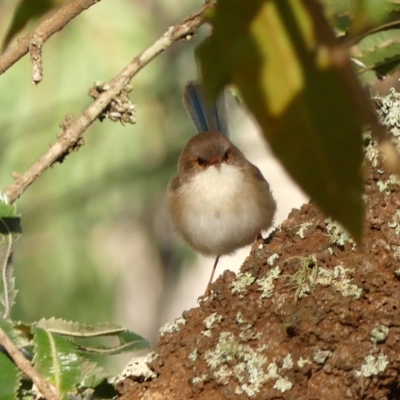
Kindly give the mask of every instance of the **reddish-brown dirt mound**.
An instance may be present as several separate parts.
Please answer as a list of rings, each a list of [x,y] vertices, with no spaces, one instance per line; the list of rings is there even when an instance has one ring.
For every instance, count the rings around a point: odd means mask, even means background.
[[[162,399],[166,400],[203,399],[211,400],[230,399],[399,399],[400,337],[400,194],[399,180],[378,170],[369,174],[366,186],[366,217],[365,232],[362,244],[355,244],[338,226],[327,219],[312,205],[305,205],[299,210],[294,210],[269,241],[255,249],[244,263],[240,275],[227,271],[212,285],[213,294],[197,308],[187,311],[174,327],[165,330],[156,348],[157,358],[149,364],[154,377],[131,376],[119,383],[120,400],[137,399]]]

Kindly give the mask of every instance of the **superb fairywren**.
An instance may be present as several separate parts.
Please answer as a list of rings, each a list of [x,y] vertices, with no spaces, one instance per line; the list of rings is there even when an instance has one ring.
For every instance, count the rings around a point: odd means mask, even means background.
[[[229,139],[229,130],[227,118],[227,108],[224,92],[219,96],[215,104],[209,104],[204,97],[203,89],[199,82],[189,82],[184,89],[183,102],[186,109],[193,120],[198,134],[191,138],[181,153],[178,164],[178,175],[169,182],[167,193],[167,205],[170,217],[176,231],[189,246],[204,255],[215,256],[216,258],[206,292],[210,286],[220,256],[230,254],[236,250],[254,242],[262,230],[266,230],[271,227],[276,209],[276,205],[271,193],[269,185],[257,167],[248,161],[242,153]]]

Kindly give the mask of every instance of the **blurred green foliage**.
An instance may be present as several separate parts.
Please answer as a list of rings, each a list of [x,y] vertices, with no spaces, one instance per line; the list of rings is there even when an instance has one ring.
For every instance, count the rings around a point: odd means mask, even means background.
[[[84,135],[85,145],[39,178],[17,202],[18,210],[22,214],[23,236],[16,246],[15,253],[16,284],[20,290],[12,318],[31,321],[54,316],[89,323],[114,320],[117,271],[112,265],[99,266],[97,253],[102,244],[97,242],[95,233],[99,230],[110,230],[121,222],[132,219],[132,224],[139,222],[147,230],[156,250],[161,252],[159,242],[163,239],[154,227],[154,216],[161,206],[165,189],[169,179],[175,172],[178,153],[193,130],[181,107],[181,89],[185,81],[196,76],[193,48],[197,43],[195,39],[192,43],[178,43],[154,61],[132,81],[133,87],[130,97],[137,107],[137,125],[123,126],[108,120],[94,123]],[[43,50],[44,80],[37,86],[31,85],[31,68],[28,57],[23,58],[0,77],[0,187],[5,187],[12,181],[11,172],[23,172],[45,152],[60,130],[59,125],[67,114],[78,117],[91,102],[87,92],[95,81],[109,81],[136,55],[154,41],[172,24],[178,22],[198,6],[201,2],[190,1],[183,3],[171,0],[130,1],[126,0],[107,1],[103,0],[79,16],[46,43]],[[0,38],[4,37],[16,4],[13,0],[0,1]],[[140,334],[140,326],[131,327]],[[24,29],[19,35],[29,32]]]

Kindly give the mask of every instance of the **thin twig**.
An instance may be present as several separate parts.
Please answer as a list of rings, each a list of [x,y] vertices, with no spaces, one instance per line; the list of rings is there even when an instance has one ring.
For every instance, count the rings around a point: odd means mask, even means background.
[[[42,173],[56,162],[61,161],[71,152],[80,147],[82,140],[81,136],[111,101],[114,97],[118,95],[136,74],[152,60],[175,42],[183,38],[190,39],[193,32],[203,23],[205,14],[212,6],[212,4],[205,4],[197,11],[178,24],[169,28],[164,34],[149,47],[132,60],[116,77],[109,82],[109,90],[101,93],[96,99],[83,113],[79,118],[73,121],[68,121],[64,124],[62,132],[58,135],[58,139],[43,156],[24,173],[20,175],[14,174],[15,181],[1,192],[8,198],[10,203],[12,203],[21,196],[24,192]]]
[[[36,386],[42,395],[48,400],[59,400],[58,396],[53,392],[49,383],[43,379],[33,366],[29,360],[28,361],[6,334],[0,326],[0,344],[4,347],[19,369],[29,377]]]
[[[40,23],[39,26],[30,33],[21,39],[13,46],[7,49],[0,57],[0,75],[4,72],[28,52],[33,39],[40,42],[42,45],[55,33],[59,31],[73,19],[82,12],[101,0],[72,0],[71,2],[60,8]]]

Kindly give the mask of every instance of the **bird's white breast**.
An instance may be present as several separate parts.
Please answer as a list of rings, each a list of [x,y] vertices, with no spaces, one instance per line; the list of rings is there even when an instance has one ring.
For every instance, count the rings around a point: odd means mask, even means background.
[[[176,228],[186,241],[198,251],[207,255],[219,255],[228,254],[239,248],[251,243],[260,231],[263,218],[261,214],[263,211],[252,196],[252,183],[247,181],[241,168],[224,163],[217,166],[211,166],[199,173],[179,188],[180,216]]]

